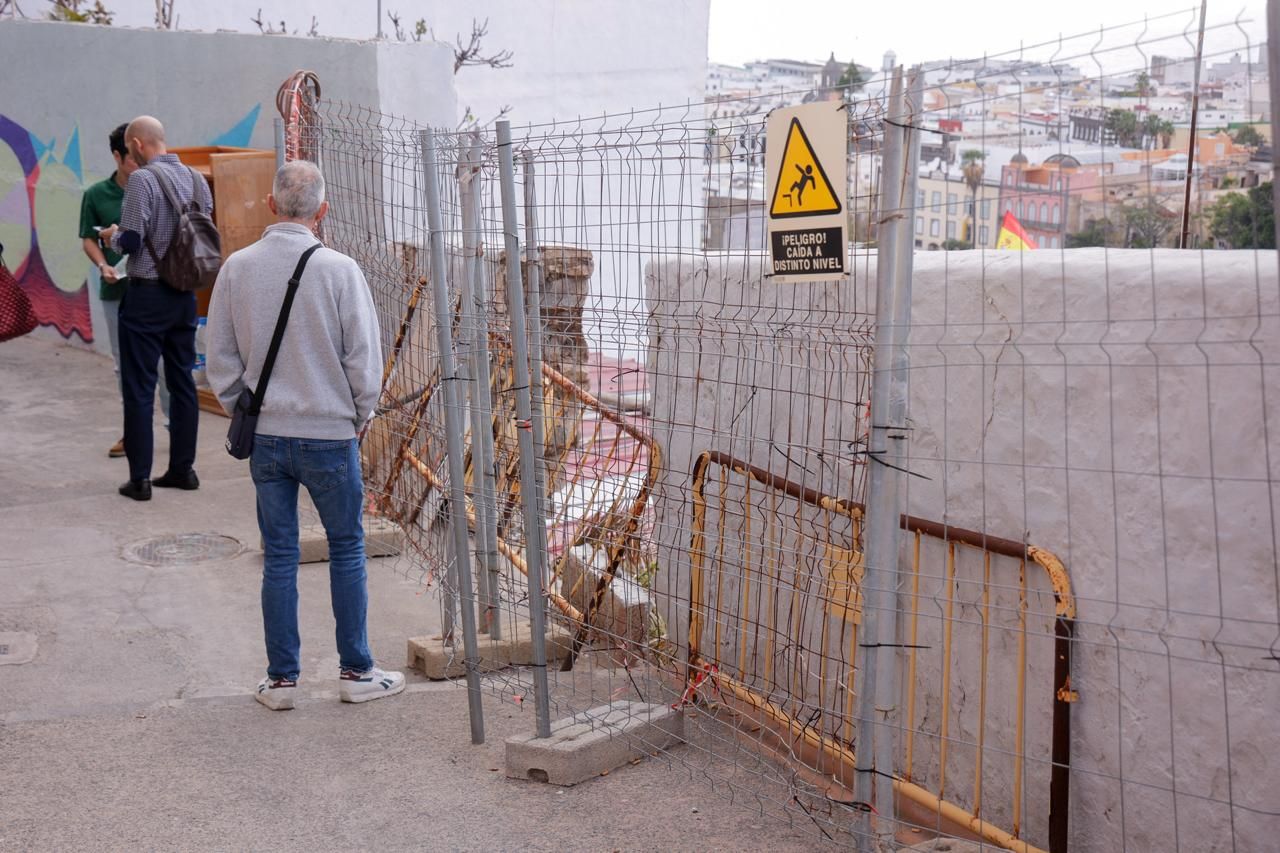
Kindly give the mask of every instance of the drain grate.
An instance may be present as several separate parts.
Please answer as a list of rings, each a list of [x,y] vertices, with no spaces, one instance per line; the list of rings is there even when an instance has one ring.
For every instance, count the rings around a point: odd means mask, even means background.
[[[243,549],[242,543],[231,537],[217,534],[185,533],[154,537],[129,544],[123,549],[123,557],[130,562],[157,567],[176,566],[229,559],[240,554]]]

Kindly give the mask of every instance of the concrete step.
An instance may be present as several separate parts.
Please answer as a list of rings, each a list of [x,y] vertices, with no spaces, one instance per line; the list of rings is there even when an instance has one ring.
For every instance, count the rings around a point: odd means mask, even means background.
[[[461,677],[466,673],[460,627],[453,646],[445,644],[442,636],[410,638],[408,642],[408,666],[430,679],[439,680]],[[509,633],[503,639],[494,641],[487,633],[478,635],[478,656],[477,671],[482,673],[495,671],[512,666],[528,666],[533,664],[531,626],[527,623],[521,623],[512,637]],[[572,636],[561,627],[549,623],[546,638],[546,654],[548,667],[555,667],[567,656],[572,642]]]
[[[525,779],[563,786],[572,786],[646,756],[662,752],[683,741],[683,714],[669,706],[621,700],[600,706],[553,723],[550,738],[540,738],[527,734],[508,738],[505,743],[506,775],[511,778]]]

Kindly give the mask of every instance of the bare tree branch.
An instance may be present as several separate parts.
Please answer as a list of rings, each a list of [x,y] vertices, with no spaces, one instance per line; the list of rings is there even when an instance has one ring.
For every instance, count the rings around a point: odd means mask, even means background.
[[[389,19],[393,26],[395,36],[398,41],[406,41],[406,35],[401,24],[400,18],[397,12],[389,11],[387,13]]]
[[[263,21],[261,7],[259,9],[256,17],[249,19],[257,25],[261,33],[266,34],[287,34],[288,31],[286,23],[283,19],[279,22],[279,26],[278,30],[272,23]]]
[[[511,67],[514,53],[509,50],[500,50],[486,56],[483,49],[483,40],[488,34],[488,18],[481,22],[473,18],[471,31],[468,41],[464,45],[461,33],[456,37],[454,49],[455,58],[454,69],[455,75],[464,66],[486,66],[496,68]],[[399,41],[407,41],[410,37],[403,25],[399,13],[395,11],[388,11],[387,16],[393,28],[395,38]],[[411,36],[413,41],[418,42],[430,37],[431,31],[424,17],[415,22]]]
[[[488,18],[482,23],[474,19],[469,41],[464,47],[460,34],[456,40],[454,74],[466,66],[487,66],[495,68],[511,67],[511,60],[514,54],[509,50],[502,50],[488,56],[482,55],[482,41],[488,33]]]
[[[458,125],[458,130],[462,131],[469,130],[486,128],[510,113],[512,109],[512,105],[503,105],[495,116],[486,121],[482,122],[476,117],[469,106],[465,109],[463,118]]]

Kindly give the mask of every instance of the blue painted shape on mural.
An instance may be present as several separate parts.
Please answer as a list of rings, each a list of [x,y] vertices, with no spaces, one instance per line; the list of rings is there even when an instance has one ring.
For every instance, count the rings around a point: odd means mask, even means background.
[[[210,144],[215,145],[233,147],[249,147],[262,104],[258,104],[253,107],[246,116],[228,131],[212,140]]]
[[[53,149],[57,139],[50,139],[47,143],[42,141],[32,133],[26,131],[33,150],[36,162],[42,161],[46,153]]]
[[[78,124],[74,129],[61,161],[76,175],[78,181],[83,185],[84,181]]]

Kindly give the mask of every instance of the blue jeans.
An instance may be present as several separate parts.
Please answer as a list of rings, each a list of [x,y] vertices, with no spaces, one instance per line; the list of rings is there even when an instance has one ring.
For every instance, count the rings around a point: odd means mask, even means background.
[[[362,526],[363,488],[357,440],[318,440],[259,435],[255,437],[250,470],[256,487],[258,520],[264,544],[264,566],[261,596],[269,677],[296,680],[300,673],[297,577],[300,554],[297,505],[299,484],[306,487],[324,525],[329,545],[331,601],[336,624],[336,643],[342,669],[365,671],[374,667],[367,640],[367,597],[364,535]]]

